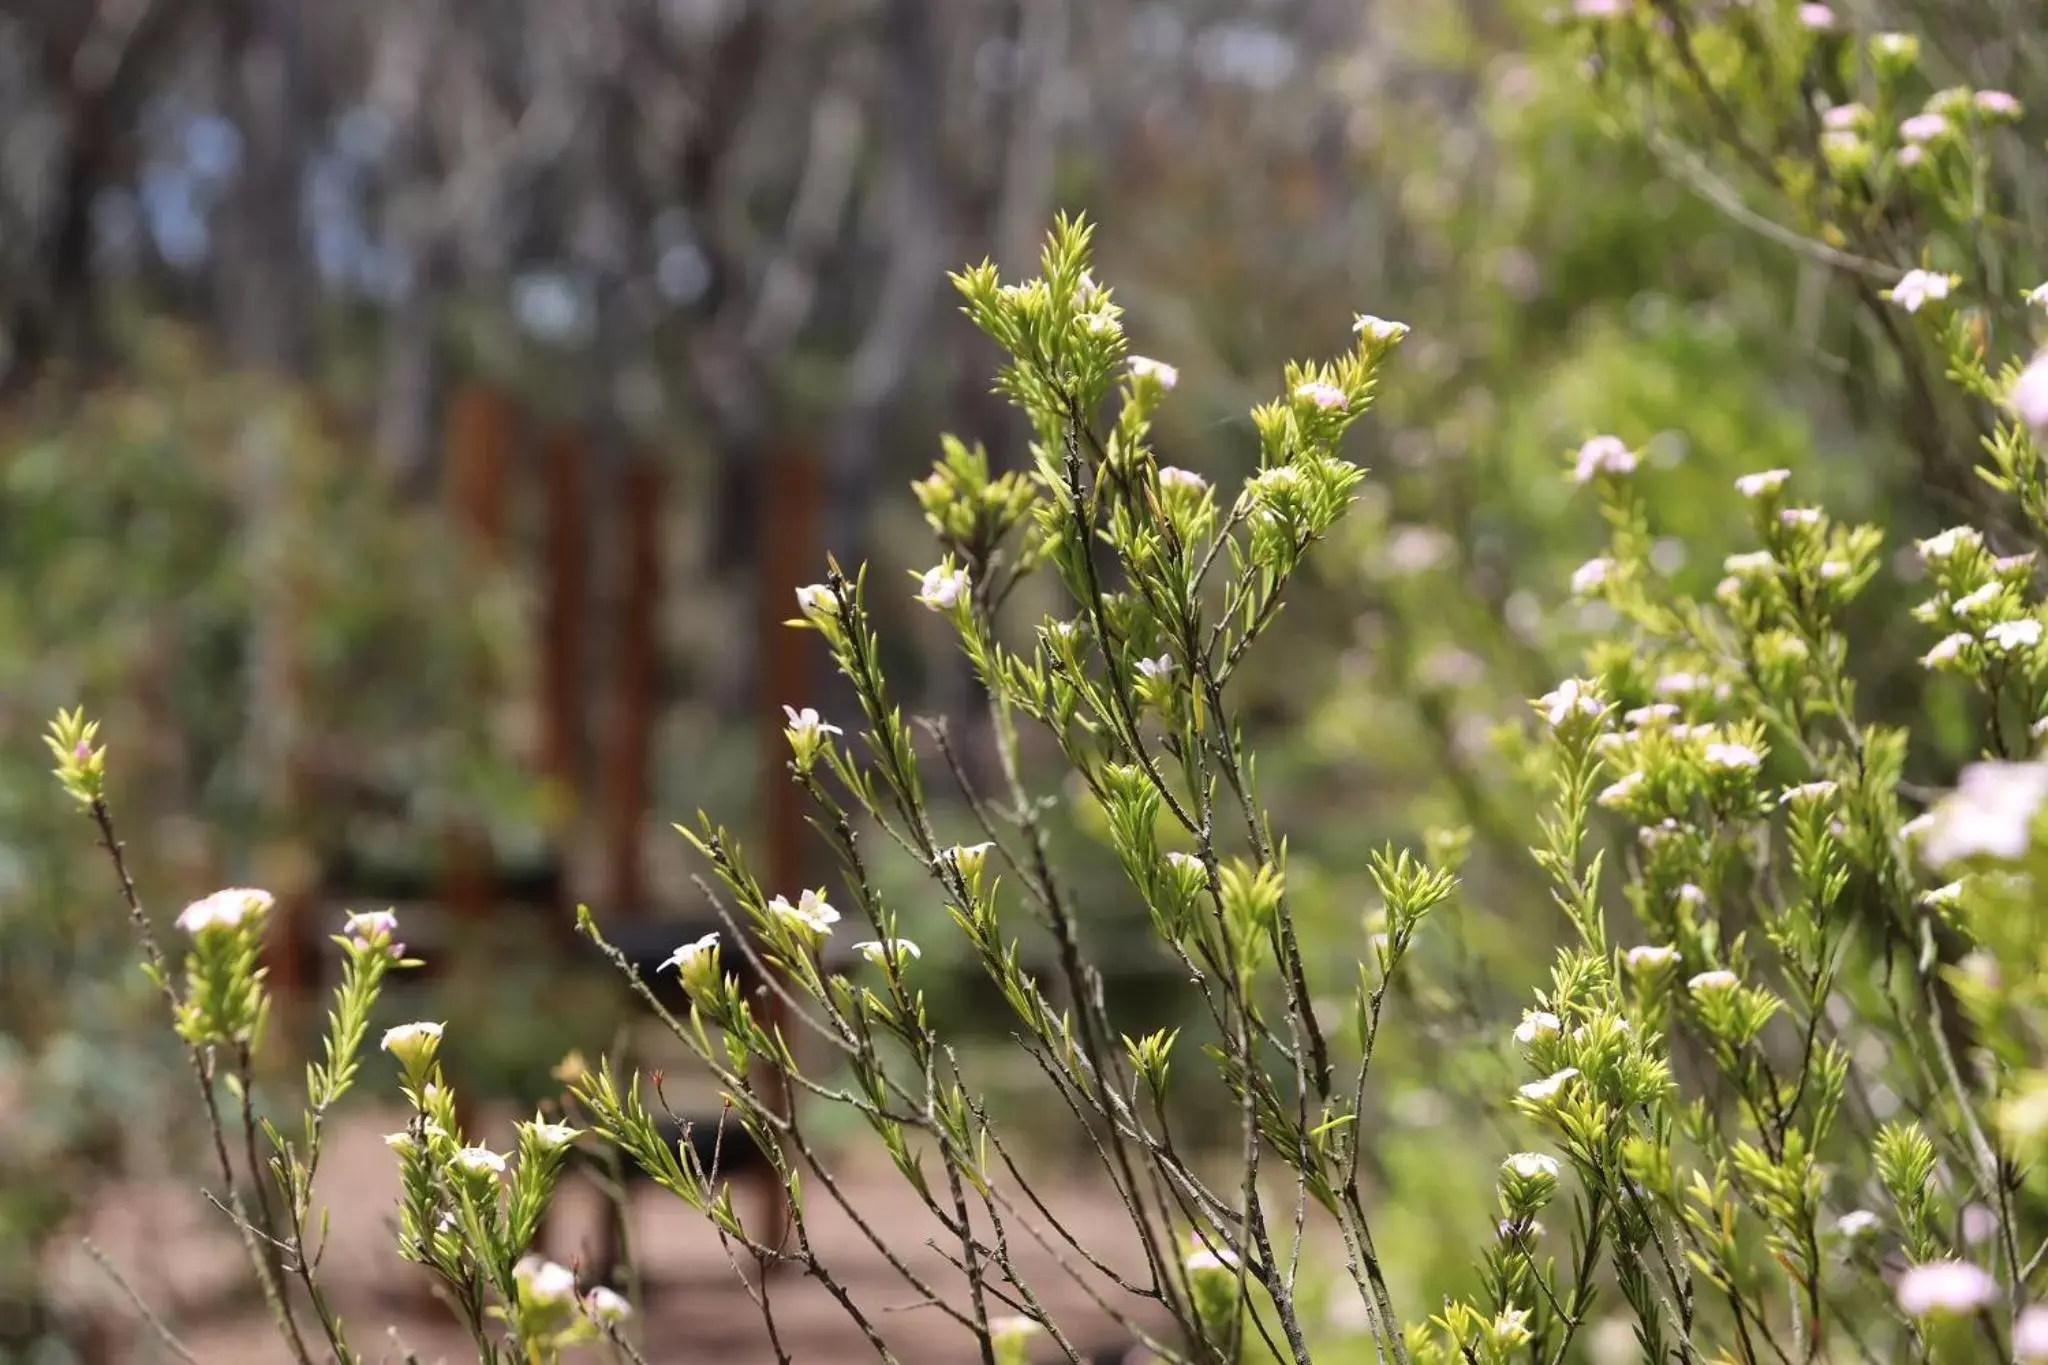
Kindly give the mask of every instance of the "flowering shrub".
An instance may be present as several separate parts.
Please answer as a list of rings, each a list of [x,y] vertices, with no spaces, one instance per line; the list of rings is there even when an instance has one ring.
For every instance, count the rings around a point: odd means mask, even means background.
[[[1126,1296],[1105,1306],[1150,1353],[1172,1360],[1566,1361],[1613,1342],[1644,1360],[2048,1359],[2048,1309],[2034,1302],[2048,1231],[2044,962],[2033,910],[2048,782],[2048,655],[2034,554],[2047,535],[2048,363],[1993,329],[1986,273],[1947,266],[1986,225],[1987,138],[2021,111],[1999,92],[1941,91],[1904,115],[1916,49],[1895,34],[1856,44],[1822,5],[1703,7],[1579,3],[1570,28],[1652,113],[1724,101],[1731,70],[1754,82],[1733,145],[1763,145],[1809,250],[1878,249],[1848,231],[1895,192],[1930,245],[1887,271],[1875,301],[1936,354],[1987,454],[1980,480],[2013,514],[1916,543],[1925,669],[1954,680],[1981,726],[1984,757],[1943,794],[1904,781],[1912,735],[1859,705],[1860,601],[1886,568],[1884,532],[1807,504],[1787,470],[1756,470],[1735,482],[1751,538],[1710,593],[1687,592],[1659,562],[1658,474],[1626,440],[1595,435],[1564,457],[1561,474],[1600,506],[1610,541],[1570,582],[1616,621],[1577,671],[1534,702],[1518,758],[1547,801],[1531,850],[1570,935],[1520,1024],[1500,1027],[1524,1074],[1491,1108],[1516,1136],[1494,1177],[1499,1217],[1466,1291],[1437,1304],[1398,1303],[1382,1193],[1368,1188],[1372,1061],[1416,942],[1457,898],[1457,834],[1372,857],[1376,931],[1341,1000],[1291,907],[1286,843],[1265,803],[1232,682],[1365,477],[1340,451],[1407,328],[1364,315],[1345,354],[1289,367],[1278,395],[1252,412],[1260,468],[1234,493],[1154,452],[1150,424],[1179,381],[1173,366],[1129,355],[1120,307],[1089,273],[1087,229],[1062,221],[1033,281],[1004,283],[987,264],[954,277],[970,318],[1006,355],[998,386],[1031,424],[1032,467],[994,475],[984,454],[954,441],[916,491],[938,558],[905,592],[954,635],[983,685],[1004,788],[970,789],[940,729],[921,747],[882,673],[865,575],[838,569],[797,594],[795,627],[819,633],[858,703],[858,717],[789,708],[790,771],[840,858],[843,888],[762,887],[726,830],[708,818],[686,833],[716,876],[726,930],[679,946],[669,962],[691,1004],[677,1019],[634,977],[648,1004],[716,1074],[735,1117],[791,1198],[788,1234],[743,1220],[698,1148],[665,1133],[660,1092],[602,1065],[571,1080],[573,1124],[534,1119],[503,1154],[464,1134],[438,1056],[444,1025],[421,1021],[384,1035],[415,1118],[390,1139],[402,1178],[400,1253],[440,1276],[485,1358],[541,1359],[590,1339],[637,1358],[627,1301],[530,1251],[571,1146],[612,1143],[749,1257],[814,1276],[883,1355],[880,1326],[809,1237],[805,1200],[843,1200],[802,1116],[756,1084],[763,1065],[811,1104],[855,1114],[941,1228],[967,1289],[939,1295],[864,1222],[876,1257],[978,1341],[985,1361],[1020,1362],[1036,1343],[1081,1358],[1012,1253],[1026,1235]],[[297,1358],[312,1358],[297,1302],[338,1357],[353,1358],[314,1275],[307,1237],[323,1119],[352,1082],[379,982],[406,963],[391,916],[355,915],[338,937],[348,962],[299,1137],[259,1126],[242,1097],[268,1005],[255,955],[266,895],[227,890],[187,908],[182,971],[158,951],[131,890],[129,903],[218,1135],[224,1196]],[[916,944],[876,869],[906,859],[948,914],[1129,1213],[1144,1267],[1120,1273],[1048,1216],[925,1012]],[[1102,814],[1111,848],[1214,1039],[1197,1060],[1173,1030],[1132,1037],[1113,1028],[1023,753],[1026,734],[1047,740]],[[1167,1096],[1202,1066],[1230,1096],[1237,1159],[1220,1178],[1168,1124]],[[59,774],[118,860],[94,726],[65,714],[51,733]],[[269,1182],[239,1191],[225,1145],[236,1128],[251,1153],[267,1145]],[[1812,161],[1801,164],[1772,110],[1796,96],[1813,116]],[[1058,996],[1021,965],[1026,931],[1051,937]],[[1050,579],[1060,608],[1028,624],[1013,607],[1029,579]],[[1796,77],[1813,70],[1873,92],[1854,106]],[[1359,1306],[1341,1331],[1307,1310],[1332,1295]],[[945,781],[972,829],[946,832]]]

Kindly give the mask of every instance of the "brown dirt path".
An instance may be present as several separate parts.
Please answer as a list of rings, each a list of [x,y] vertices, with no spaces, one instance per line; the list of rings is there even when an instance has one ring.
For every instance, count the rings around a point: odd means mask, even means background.
[[[83,1230],[163,1317],[202,1365],[269,1365],[290,1360],[254,1293],[240,1247],[223,1217],[190,1189],[137,1186],[112,1189]],[[321,1278],[350,1329],[352,1345],[369,1361],[404,1359],[401,1342],[425,1362],[472,1360],[474,1351],[446,1313],[420,1297],[423,1276],[396,1259],[390,1225],[396,1202],[395,1167],[381,1134],[402,1125],[402,1115],[364,1112],[335,1125],[319,1186],[332,1222]],[[631,1232],[637,1261],[648,1280],[642,1341],[652,1364],[775,1361],[763,1321],[710,1225],[662,1191],[647,1190],[634,1201]],[[904,1365],[964,1365],[979,1358],[968,1333],[922,1302],[814,1180],[805,1203],[812,1245]],[[940,1228],[892,1169],[849,1164],[833,1172],[849,1201],[901,1259],[947,1301],[965,1303],[965,1280],[930,1242]],[[789,1272],[770,1281],[770,1300],[786,1352],[799,1364],[875,1359],[875,1351],[819,1282]],[[1061,1221],[1106,1263],[1134,1277],[1143,1262],[1114,1190],[1069,1174],[1038,1187]],[[1128,1338],[1036,1241],[1012,1225],[1011,1251],[1024,1276],[1079,1347],[1107,1351]],[[111,1281],[82,1251],[63,1268],[67,1286],[125,1322],[119,1360],[139,1364],[170,1359]],[[567,1263],[593,1231],[598,1195],[587,1184],[567,1187],[547,1252]],[[1095,1291],[1156,1329],[1159,1320],[1094,1274]],[[510,1132],[494,1126],[485,1138],[504,1149]]]

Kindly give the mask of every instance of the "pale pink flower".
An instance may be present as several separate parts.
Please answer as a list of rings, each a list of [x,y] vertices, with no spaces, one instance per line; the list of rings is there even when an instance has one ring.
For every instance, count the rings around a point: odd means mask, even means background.
[[[274,898],[268,891],[252,888],[230,888],[221,890],[188,905],[177,918],[178,928],[195,935],[206,929],[217,927],[233,928],[241,926],[247,920],[266,914],[274,903]]]
[[[2020,101],[2009,92],[1994,89],[1978,91],[1973,98],[1973,104],[1978,112],[1992,118],[2001,119],[2017,119],[2023,110]]]
[[[1294,397],[1298,400],[1307,402],[1324,411],[1343,410],[1348,407],[1348,399],[1343,390],[1333,385],[1319,382],[1309,382],[1299,385],[1294,391]]]
[[[1599,557],[1588,561],[1575,570],[1571,577],[1571,590],[1575,595],[1584,596],[1597,591],[1607,580],[1614,567],[1612,560],[1605,557]]]
[[[1953,281],[1947,275],[1916,269],[1907,272],[1885,295],[1908,313],[1917,312],[1925,303],[1947,298]]]
[[[1947,134],[1951,126],[1945,117],[1937,113],[1925,113],[1905,119],[1899,126],[1900,136],[1908,142],[1924,144],[1935,140]]]
[[[386,950],[392,958],[402,958],[405,946],[395,941],[399,918],[390,910],[380,911],[351,913],[346,919],[343,930],[353,946],[359,949],[367,949],[372,943],[380,940],[386,943]]]
[[[2022,1311],[2015,1323],[2013,1333],[2013,1348],[2016,1359],[2022,1363],[2048,1362],[2048,1306],[2034,1304]]]
[[[1633,472],[1637,464],[1637,457],[1620,438],[1610,435],[1594,436],[1581,445],[1574,466],[1574,481],[1584,485],[1600,474],[1625,475]]]
[[[2009,399],[2014,413],[2033,430],[2037,439],[2048,439],[2048,350],[2037,354],[2015,380]]]
[[[1966,1262],[1947,1260],[1927,1262],[1910,1268],[1899,1278],[1896,1291],[1899,1307],[1908,1317],[1963,1316],[1983,1310],[1999,1300],[1997,1281],[1982,1268]]]
[[[917,600],[935,611],[950,611],[968,592],[972,584],[967,569],[939,565],[925,572],[922,578],[920,590],[916,596]]]
[[[1142,381],[1149,380],[1157,383],[1162,390],[1171,391],[1176,387],[1178,380],[1177,368],[1169,364],[1141,356],[1132,356],[1129,363],[1129,371],[1133,378]]]

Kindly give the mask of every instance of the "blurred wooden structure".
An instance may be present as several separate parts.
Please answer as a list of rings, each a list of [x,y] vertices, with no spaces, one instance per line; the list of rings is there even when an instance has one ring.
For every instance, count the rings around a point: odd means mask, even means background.
[[[588,954],[595,968],[609,970],[573,931],[579,896],[571,850],[587,830],[599,858],[590,899],[595,917],[646,972],[679,943],[720,928],[704,909],[693,915],[658,914],[650,903],[643,843],[652,810],[656,737],[664,690],[661,647],[664,478],[654,458],[633,451],[617,469],[599,470],[587,432],[559,427],[529,443],[530,422],[516,401],[486,385],[468,385],[455,394],[446,412],[443,502],[450,525],[480,572],[496,572],[520,563],[519,511],[538,504],[533,573],[539,579],[537,779],[545,784],[551,849],[536,866],[506,866],[480,824],[458,816],[437,833],[442,852],[431,867],[377,870],[342,853],[326,861],[316,894],[280,906],[269,963],[281,1019],[303,1019],[322,980],[332,978],[332,945],[340,907],[400,909],[406,941],[428,964],[408,980],[434,976],[440,945],[472,925],[509,915],[545,921],[563,936],[564,951]],[[795,590],[817,567],[818,483],[815,463],[799,451],[778,455],[765,483],[758,563],[761,724],[768,747],[764,760],[765,881],[793,895],[805,883],[807,834],[799,794],[787,778],[781,705],[810,694],[815,644],[782,624],[793,612]],[[788,1206],[770,1172],[764,1196],[762,1239],[779,1242],[787,1228]],[[601,638],[611,644],[608,697],[595,707],[587,685],[593,648]],[[593,553],[600,546],[617,548],[612,594],[594,594]],[[755,1078],[759,1091],[785,1112],[792,1096],[785,1077],[770,1069]],[[759,988],[756,1005],[770,1025],[789,1033],[778,992]],[[470,683],[480,714],[502,690],[500,679],[477,675]],[[614,618],[602,621],[596,597],[615,601]]]

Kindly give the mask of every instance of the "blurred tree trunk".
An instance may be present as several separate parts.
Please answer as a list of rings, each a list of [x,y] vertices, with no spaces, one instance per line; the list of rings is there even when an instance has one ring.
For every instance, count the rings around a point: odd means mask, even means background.
[[[291,377],[302,375],[308,354],[308,308],[314,297],[300,245],[303,235],[299,156],[307,143],[299,12],[293,0],[228,0],[221,9],[226,104],[241,141],[241,157],[216,242],[215,277],[228,351],[235,361],[250,370]]]
[[[220,9],[224,105],[240,137],[241,156],[212,243],[212,273],[226,353],[252,382],[250,410],[241,437],[247,580],[252,594],[243,768],[259,839],[253,872],[279,899],[272,926],[271,972],[286,1040],[296,1033],[295,1008],[307,988],[303,951],[318,865],[299,840],[308,775],[304,770],[306,728],[299,577],[294,561],[299,515],[294,488],[297,443],[305,438],[295,398],[309,359],[308,311],[315,296],[302,243],[300,156],[307,142],[299,10],[293,0],[227,0]],[[289,1045],[272,1059],[290,1066]]]
[[[57,104],[65,126],[55,160],[54,186],[42,212],[17,225],[29,242],[7,319],[7,344],[0,356],[0,391],[24,388],[54,360],[72,359],[88,377],[106,360],[98,283],[94,275],[95,211],[101,194],[120,179],[138,114],[188,31],[208,14],[203,0],[148,0],[124,14],[107,14],[108,4],[60,0],[20,16],[41,39],[36,57],[51,99]],[[35,194],[12,196],[33,205]]]

